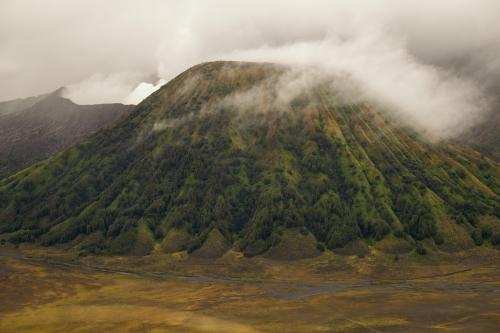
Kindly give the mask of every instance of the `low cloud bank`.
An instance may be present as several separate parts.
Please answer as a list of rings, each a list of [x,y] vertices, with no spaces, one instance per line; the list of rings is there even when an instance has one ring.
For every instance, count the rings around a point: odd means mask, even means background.
[[[79,103],[123,102],[135,104],[176,75],[197,63],[213,60],[235,60],[277,62],[298,66],[307,65],[321,67],[322,71],[349,79],[363,97],[399,113],[410,122],[445,137],[460,133],[487,112],[500,107],[500,33],[500,2],[496,0],[424,0],[410,3],[398,0],[365,0],[267,1],[262,0],[246,1],[213,0],[203,1],[147,0],[143,1],[113,0],[104,2],[96,0],[76,1],[53,0],[49,2],[22,0],[4,0],[0,5],[0,100],[39,94],[63,86],[69,86],[69,97]]]
[[[138,104],[147,97],[160,88],[166,83],[166,80],[160,79],[154,84],[145,82],[141,82],[128,96],[123,99],[123,104]]]
[[[287,64],[301,68],[308,65],[316,67],[316,71],[303,71],[301,76],[294,78],[294,84],[299,86],[312,85],[326,75],[343,78],[343,82],[337,81],[331,85],[333,91],[345,93],[360,100],[366,100],[378,106],[394,112],[409,123],[438,137],[445,138],[456,135],[476,123],[491,105],[490,97],[482,91],[472,79],[463,77],[454,71],[421,62],[406,51],[403,41],[379,31],[364,31],[346,40],[334,36],[317,41],[303,42],[277,47],[265,47],[253,50],[236,51],[221,58],[235,60],[268,61]]]

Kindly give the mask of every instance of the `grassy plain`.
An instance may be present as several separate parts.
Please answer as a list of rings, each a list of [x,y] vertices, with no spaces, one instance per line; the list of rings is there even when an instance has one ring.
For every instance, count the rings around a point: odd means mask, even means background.
[[[61,249],[3,245],[0,249],[0,332],[252,332],[493,332],[498,332],[500,325],[500,275],[499,252],[492,249],[478,248],[465,253],[419,256],[412,254],[396,258],[373,251],[363,258],[337,255],[328,251],[313,259],[290,261],[278,261],[267,258],[244,258],[238,253],[229,251],[224,257],[214,260],[191,258],[182,253],[168,255],[158,254],[141,257],[78,257]]]

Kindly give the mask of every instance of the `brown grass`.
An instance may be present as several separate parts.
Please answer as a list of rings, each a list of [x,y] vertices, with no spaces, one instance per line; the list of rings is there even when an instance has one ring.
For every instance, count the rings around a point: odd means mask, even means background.
[[[491,253],[474,253],[467,257],[451,256],[445,264],[441,258],[410,258],[396,262],[389,256],[363,258],[340,256],[326,253],[317,258],[287,262],[282,262],[261,258],[246,258],[231,252],[216,260],[187,259],[182,255],[163,255],[156,257],[107,257],[72,260],[67,254],[53,249],[26,248],[21,251],[2,248],[0,254],[0,332],[352,332],[496,332],[500,326],[500,266],[495,258],[491,262]],[[198,275],[194,279],[159,274],[163,267],[176,267],[178,274]],[[35,255],[53,261],[48,261],[26,257]],[[117,272],[104,272],[97,269],[115,269]],[[206,277],[207,273],[217,274],[216,278]],[[91,262],[95,268],[86,267]]]

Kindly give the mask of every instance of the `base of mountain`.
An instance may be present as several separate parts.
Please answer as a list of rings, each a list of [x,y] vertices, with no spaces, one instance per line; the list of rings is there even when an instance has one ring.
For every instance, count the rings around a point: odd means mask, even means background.
[[[46,247],[27,243],[16,245],[3,241],[0,249],[12,249],[21,253],[23,258],[35,258],[39,261],[74,265],[101,270],[132,272],[137,271],[163,272],[167,274],[190,276],[217,276],[239,278],[310,280],[350,279],[354,276],[361,279],[366,278],[386,279],[401,278],[422,278],[426,276],[438,275],[444,272],[462,271],[464,266],[479,267],[493,267],[500,268],[500,247],[491,245],[490,241],[486,241],[482,246],[475,246],[472,242],[469,248],[451,251],[451,248],[441,248],[430,241],[421,242],[415,247],[410,243],[396,237],[387,238],[373,245],[369,245],[362,241],[358,240],[343,248],[332,251],[318,248],[310,234],[304,235],[299,230],[286,232],[283,241],[262,255],[248,257],[233,248],[215,233],[198,249],[190,253],[183,251],[165,253],[164,248],[159,244],[147,255],[83,255],[75,248],[60,246]]]
[[[80,235],[73,240],[56,246],[67,250],[80,257],[106,255],[121,255],[140,256],[169,254],[182,255],[190,258],[207,259],[221,258],[230,253],[236,253],[245,257],[260,257],[281,261],[307,259],[321,256],[326,252],[331,252],[340,256],[356,256],[361,258],[372,254],[382,253],[386,255],[397,257],[414,255],[423,256],[456,253],[462,251],[469,251],[475,248],[482,249],[500,250],[500,226],[496,217],[482,217],[474,229],[469,230],[451,221],[441,220],[438,225],[439,232],[436,237],[419,240],[415,240],[405,234],[389,234],[379,241],[358,238],[348,242],[345,246],[333,249],[329,249],[305,228],[278,229],[272,238],[272,244],[268,244],[263,241],[247,244],[243,250],[239,240],[228,240],[226,236],[215,227],[193,244],[192,236],[182,229],[171,228],[162,239],[157,241],[145,224],[141,224],[135,229],[131,229],[127,232],[112,240],[111,244],[98,232],[88,235]],[[0,241],[4,243],[8,242],[17,244],[24,240],[19,230],[18,232],[0,235]],[[41,242],[36,242],[43,245],[52,244],[47,240],[53,237],[57,237],[57,230],[52,230],[46,235],[42,236]]]
[[[500,278],[499,252],[484,246],[451,254],[429,252],[425,257],[411,252],[397,257],[372,250],[364,257],[340,255],[327,251],[312,259],[276,261],[263,256],[249,258],[231,250],[216,260],[189,256],[184,252],[168,254],[158,251],[146,256],[101,256],[78,257],[75,252],[52,247],[0,244],[0,332],[125,332],[186,333],[215,332],[219,333],[308,332],[356,333],[365,332],[441,332],[448,331],[473,333],[496,332],[499,324]]]

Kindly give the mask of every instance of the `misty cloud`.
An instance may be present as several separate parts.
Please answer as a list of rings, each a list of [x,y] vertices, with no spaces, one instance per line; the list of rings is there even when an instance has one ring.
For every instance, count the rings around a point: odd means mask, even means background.
[[[322,69],[321,73],[339,77],[348,77],[349,88],[344,81],[341,85],[338,80],[332,85],[332,90],[342,91],[351,95],[354,88],[360,100],[366,100],[398,113],[403,119],[416,126],[444,137],[456,134],[457,131],[473,124],[488,107],[489,99],[471,79],[466,79],[451,71],[421,62],[407,52],[402,41],[389,37],[385,33],[373,31],[362,31],[357,35],[344,40],[334,36],[323,40],[304,43],[299,43],[273,48],[266,47],[259,49],[233,53],[227,56],[228,59],[259,61],[269,61],[294,65],[313,65]],[[296,85],[301,86],[313,84],[317,80],[315,71],[308,71],[299,78],[295,77],[292,81]]]
[[[278,62],[294,65],[320,67],[320,71],[343,78],[345,84],[336,89],[354,88],[363,95],[358,97],[397,111],[404,118],[426,129],[448,136],[470,124],[493,106],[497,106],[500,93],[500,20],[500,2],[493,0],[453,0],[408,2],[395,0],[287,1],[143,1],[52,1],[4,0],[0,4],[0,100],[37,94],[70,85],[69,97],[80,103],[117,102],[136,103],[161,85],[157,78],[167,81],[187,68],[200,62],[220,59]],[[293,82],[299,84],[316,79],[310,73]]]
[[[160,79],[154,84],[145,82],[141,82],[128,96],[124,98],[122,102],[125,104],[138,104],[144,99],[157,90],[166,83],[166,80]]]
[[[123,102],[126,104],[135,104],[130,101],[137,101],[137,95],[144,95],[145,90],[151,91],[148,83],[142,83],[135,88],[136,82],[144,78],[144,75],[137,73],[132,73],[120,72],[120,73],[109,75],[104,75],[100,73],[94,74],[88,78],[76,84],[69,84],[65,90],[64,96],[79,104],[93,104],[106,103]]]

